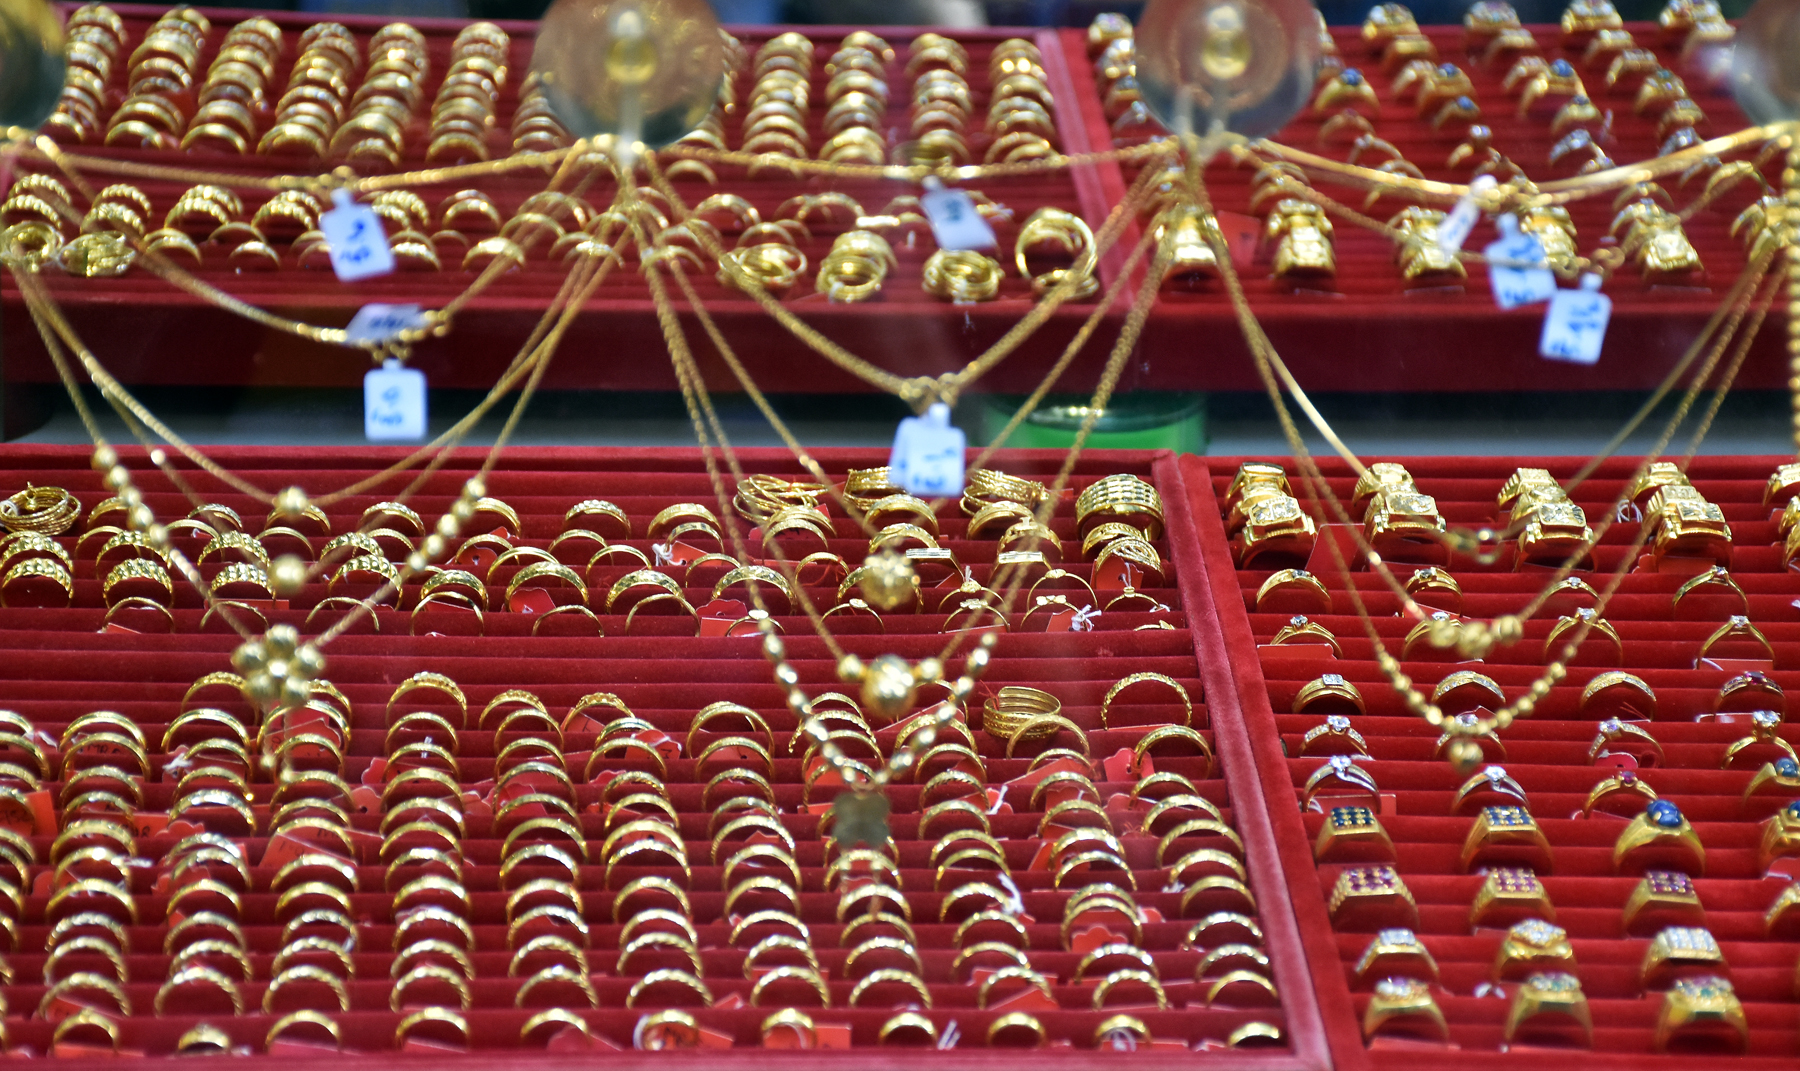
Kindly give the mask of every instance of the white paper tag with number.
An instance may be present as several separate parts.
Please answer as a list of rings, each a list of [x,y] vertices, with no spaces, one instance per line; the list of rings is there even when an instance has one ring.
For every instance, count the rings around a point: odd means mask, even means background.
[[[427,425],[426,378],[421,371],[406,367],[396,360],[387,360],[381,369],[372,370],[365,375],[365,435],[371,441],[417,440],[425,437]]]
[[[940,402],[932,405],[924,416],[904,418],[900,423],[890,456],[889,465],[895,483],[910,494],[927,497],[943,497],[960,495],[964,485],[965,432],[951,425],[949,406]]]
[[[1502,236],[1500,240],[1486,246],[1484,252],[1489,261],[1490,286],[1498,308],[1508,309],[1550,300],[1557,290],[1556,277],[1547,265],[1542,245],[1533,234],[1520,230],[1516,215],[1508,213],[1499,217],[1497,224]]]
[[[997,237],[966,191],[944,187],[936,178],[927,178],[926,183],[927,191],[920,196],[920,203],[931,227],[938,248],[946,250],[975,250],[997,247]]]
[[[412,304],[370,304],[359,309],[346,328],[347,341],[352,344],[376,344],[385,342],[406,331],[423,329],[427,324],[420,305]]]
[[[1497,185],[1497,181],[1491,174],[1477,177],[1471,184],[1471,192],[1461,198],[1438,226],[1436,232],[1437,244],[1444,253],[1453,254],[1460,251],[1482,216],[1477,197]]]
[[[393,273],[395,262],[382,223],[369,206],[354,202],[347,191],[336,189],[332,191],[334,207],[320,215],[319,228],[325,237],[333,270],[341,281],[352,281]]]
[[[1591,365],[1599,360],[1612,305],[1610,299],[1600,292],[1601,276],[1590,273],[1582,276],[1580,289],[1559,289],[1551,298],[1540,341],[1540,354],[1547,358]]]

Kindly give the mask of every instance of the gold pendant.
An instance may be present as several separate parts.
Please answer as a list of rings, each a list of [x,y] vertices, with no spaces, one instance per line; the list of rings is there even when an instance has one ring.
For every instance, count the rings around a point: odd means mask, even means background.
[[[838,665],[839,678],[846,683],[860,683],[864,709],[877,716],[881,725],[889,724],[905,716],[913,707],[919,685],[942,681],[944,664],[937,658],[924,659],[916,667],[900,656],[887,654],[866,663],[854,655],[845,655]]]
[[[888,800],[878,791],[865,792],[845,791],[835,798],[831,812],[834,816],[833,835],[841,849],[861,843],[877,849],[885,848],[890,838],[887,820],[890,808]]]

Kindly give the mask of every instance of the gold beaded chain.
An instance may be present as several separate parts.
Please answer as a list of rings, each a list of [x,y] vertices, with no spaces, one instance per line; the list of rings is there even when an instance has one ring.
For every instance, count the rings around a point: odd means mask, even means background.
[[[1784,171],[1781,176],[1785,217],[1782,224],[1783,252],[1789,267],[1788,273],[1786,341],[1790,375],[1788,382],[1792,411],[1791,421],[1796,457],[1800,457],[1800,145],[1794,144],[1795,134],[1789,133]]]
[[[871,777],[837,746],[800,687],[800,675],[786,659],[785,648],[754,579],[745,585],[759,616],[764,652],[804,733],[849,789],[833,802],[834,831],[841,842],[886,844],[887,802],[879,790],[936,739],[937,732],[963,712],[961,708],[989,664],[997,636],[984,630],[957,680],[947,685],[950,699],[908,737]],[[740,559],[747,557],[747,543],[729,506],[725,483],[707,443],[715,443],[740,487],[746,476],[711,402],[661,277],[653,270],[646,274],[679,382],[728,535]],[[941,655],[913,665],[896,655],[884,655],[867,664],[842,649],[790,569],[795,598],[837,662],[838,677],[846,682],[861,682],[863,702],[889,720],[905,715],[922,685],[942,682],[944,661],[952,655],[963,636],[953,636]],[[1052,485],[1036,509],[1035,524],[1044,526],[1133,350],[1157,295],[1172,247],[1158,243],[1158,251],[1122,328],[1078,432]],[[1002,620],[1022,588],[1024,568],[1016,567],[995,582],[1006,590],[1000,607],[983,606]],[[1032,398],[1041,398],[1067,361],[1058,363]],[[679,214],[687,210],[678,193],[665,185],[664,192]],[[690,287],[683,289],[703,317],[704,307]],[[788,564],[779,546],[770,542],[766,546],[782,564]],[[790,436],[790,447],[803,463],[808,459]],[[1129,268],[1108,291],[1112,295],[1129,276]],[[678,262],[671,269],[684,282]],[[1116,211],[1109,224],[1125,214]],[[1138,251],[1148,247],[1147,234]]]
[[[1466,771],[1481,762],[1480,734],[1507,729],[1516,717],[1529,717],[1539,702],[1566,677],[1568,663],[1628,573],[1649,532],[1642,527],[1599,595],[1592,615],[1582,615],[1557,656],[1519,699],[1505,705],[1488,718],[1446,718],[1443,711],[1417,689],[1387,648],[1352,577],[1350,564],[1336,540],[1326,539],[1358,617],[1374,648],[1377,664],[1410,711],[1453,736],[1447,753],[1453,765]],[[1220,272],[1292,452],[1314,492],[1351,531],[1359,553],[1383,579],[1402,596],[1407,613],[1422,618],[1424,610],[1413,601],[1351,519],[1312,456],[1288,410],[1277,373],[1280,358],[1255,319],[1226,250],[1219,250]],[[1755,304],[1769,256],[1748,265],[1733,292],[1750,295],[1733,310],[1732,322],[1689,389],[1655,450],[1641,462],[1634,479],[1646,472],[1649,462],[1661,454],[1705,383],[1746,308]],[[1432,622],[1429,641],[1439,647],[1458,646],[1478,658],[1496,643],[1509,644],[1523,637],[1524,615],[1509,613],[1478,629],[1446,617]],[[1619,505],[1629,500],[1629,480],[1626,494],[1602,522],[1602,528],[1559,571],[1558,584],[1585,551],[1619,515]],[[1204,209],[1210,210],[1203,175],[1191,169],[1192,193]],[[1744,338],[1732,370],[1733,376],[1755,334],[1754,328]],[[1710,414],[1694,439],[1690,459],[1710,421]],[[1548,598],[1548,590],[1532,600],[1533,611]]]
[[[326,189],[338,188],[371,191],[412,185],[427,185],[556,164],[556,177],[559,179],[576,159],[589,158],[589,147],[585,142],[552,153],[523,154],[503,160],[367,178],[355,176],[345,168],[321,176],[251,176],[226,173],[214,174],[198,170],[138,164],[133,162],[66,153],[52,143],[37,138],[37,135],[14,128],[6,132],[23,158],[39,158],[53,164],[80,184],[79,170],[128,175],[173,181],[212,182],[221,185],[264,189]],[[818,337],[809,338],[807,333],[818,335],[774,301],[742,267],[720,260],[735,281],[801,340],[865,379],[886,388],[921,409],[937,398],[952,402],[964,386],[1001,361],[1040,325],[1071,295],[1078,276],[1091,276],[1100,248],[1109,248],[1125,218],[1124,205],[1116,206],[1106,226],[1118,225],[1108,239],[1107,246],[1090,250],[1093,254],[1079,263],[1080,272],[1070,271],[1061,284],[1048,293],[1010,334],[960,372],[936,378],[904,380],[891,375]],[[144,428],[153,430],[205,469],[279,507],[299,505],[304,508],[304,493],[292,488],[272,496],[236,482],[222,466],[211,466],[201,461],[204,455],[175,437],[93,360],[61,316],[40,280],[32,279],[28,283],[23,276],[36,271],[32,263],[25,272],[9,248],[8,265],[20,282],[46,344],[51,346],[65,385],[74,395],[80,394],[53,338],[53,334],[68,342],[111,405],[120,408],[129,428],[142,439]],[[1795,169],[1800,165],[1792,148],[1792,124],[1777,125],[1750,129],[1713,140],[1682,152],[1656,158],[1646,163],[1545,184],[1528,193],[1515,187],[1503,195],[1518,204],[1560,204],[1605,190],[1641,182],[1685,167],[1689,160],[1724,153],[1778,136],[1788,149],[1788,161],[1783,176],[1784,193],[1790,205],[1800,205],[1800,194],[1796,194]],[[457,509],[466,505],[466,514],[471,516],[480,494],[471,494],[472,490],[485,490],[482,477],[497,463],[499,453],[518,422],[572,316],[610,266],[610,259],[605,267],[578,265],[565,281],[565,293],[577,275],[585,274],[587,278],[575,288],[579,295],[561,310],[555,325],[535,348],[529,344],[521,356],[529,353],[522,363],[518,359],[489,397],[494,402],[522,376],[530,376],[500,438],[485,459],[479,474],[465,483],[463,495],[451,512],[440,518],[439,528],[407,562],[409,576],[429,567],[431,559],[445,552],[449,538],[441,534],[445,527],[454,528],[459,524]],[[1243,325],[1260,373],[1274,396],[1285,432],[1295,450],[1295,456],[1340,520],[1347,517],[1341,503],[1334,496],[1308,453],[1280,397],[1277,378],[1285,379],[1306,413],[1339,451],[1360,472],[1361,466],[1310,404],[1256,324],[1226,251],[1219,250],[1219,264],[1241,324]],[[1102,151],[1078,156],[1056,156],[1026,163],[940,168],[925,164],[899,167],[848,165],[814,161],[783,161],[798,174],[818,173],[862,177],[865,172],[878,177],[920,180],[932,173],[958,179],[1028,174],[1108,161],[1156,161],[1177,147],[1171,138],[1127,150]],[[1066,483],[1099,411],[1104,408],[1160,285],[1158,267],[1166,262],[1166,248],[1159,247],[1156,261],[1129,315],[1095,395],[1095,401],[1054,485],[1057,493]],[[1275,158],[1300,162],[1342,180],[1383,189],[1403,190],[1421,199],[1465,197],[1469,192],[1467,185],[1436,183],[1345,165],[1270,142],[1255,142],[1254,150]],[[701,412],[695,405],[696,397],[704,402],[706,421],[711,423],[720,448],[741,481],[741,471],[707,398],[684,342],[679,353],[671,346],[678,373],[716,489],[721,492],[724,486],[707,448]],[[77,407],[96,442],[95,464],[105,472],[109,486],[120,492],[120,497],[127,502],[129,518],[140,530],[160,530],[116,454],[99,433],[91,415],[78,399]],[[1468,644],[1484,652],[1493,641],[1510,642],[1522,633],[1522,622],[1544,602],[1551,589],[1540,594],[1523,615],[1504,615],[1489,628],[1474,628],[1475,622],[1458,629],[1460,636],[1433,634],[1433,642]],[[152,264],[152,269],[172,283],[230,310],[253,319],[275,318],[196,279],[172,264]],[[1371,620],[1352,584],[1351,596],[1380,653],[1384,672],[1389,670],[1390,681],[1406,695],[1409,706],[1419,709],[1415,703],[1424,703],[1426,711],[1436,711],[1407,684],[1402,687],[1399,665],[1382,647]],[[1676,420],[1662,441],[1665,446],[1668,436],[1685,416],[1687,404],[1689,406],[1734,333],[1747,305],[1735,307],[1728,328],[1714,348],[1688,395]],[[1800,453],[1800,317],[1789,314],[1791,384],[1795,390],[1795,449]],[[1405,592],[1371,547],[1361,546],[1361,532],[1352,525],[1352,532],[1358,537],[1359,547],[1385,582],[1400,594],[1408,614],[1423,616],[1420,607]],[[670,156],[739,164],[767,163],[761,156],[715,152],[697,147],[678,147]],[[1211,155],[1210,149],[1204,155],[1194,151],[1195,145],[1188,145],[1188,180],[1197,202],[1209,210],[1200,169],[1206,157]],[[353,615],[348,615],[320,638],[319,645],[330,641],[355,622],[353,618],[371,610],[376,600],[391,594],[400,581],[390,583],[369,600],[365,600]],[[1563,663],[1586,635],[1586,624],[1577,629],[1560,660],[1551,665],[1552,672],[1533,684],[1531,693],[1541,699],[1540,688],[1547,693],[1550,678],[1561,680]],[[659,318],[673,320],[666,290],[663,290],[653,265],[645,265],[658,306]],[[211,601],[210,592],[200,585],[198,572],[177,551],[172,559],[179,571]],[[1796,222],[1786,222],[1784,236],[1790,265],[1800,265],[1800,248],[1795,245]],[[826,639],[827,645],[837,650],[815,608],[803,595],[800,600],[817,632]],[[1747,288],[1742,278],[1737,293],[1748,295],[1748,303],[1753,306],[1761,280],[1760,268]],[[1318,203],[1336,207],[1361,227],[1377,223],[1325,198]],[[1785,270],[1780,275],[1789,278],[1790,300],[1800,299],[1800,275]],[[1458,537],[1468,543],[1470,535],[1477,548],[1495,535],[1489,528]],[[485,271],[471,289],[452,304],[459,307],[491,279]],[[1037,523],[1044,524],[1053,508],[1055,495],[1047,497],[1040,507]],[[1048,390],[1055,377],[1047,378],[1026,406],[1034,406]],[[288,320],[283,328],[305,334],[296,327],[327,332],[334,331]],[[152,458],[172,476],[174,471],[160,451],[152,447]],[[685,295],[698,308],[697,296],[676,268]],[[790,434],[783,436],[804,464],[809,460]],[[649,168],[666,196],[670,192],[651,158]],[[740,535],[726,508],[721,511],[727,517],[735,542],[742,552]],[[1015,582],[1007,584],[1005,607],[1016,597],[1020,585]],[[1600,607],[1622,579],[1623,573],[1616,573],[1602,598]],[[631,195],[630,181],[620,182],[620,199],[628,202]],[[315,660],[309,656],[294,662],[295,669],[304,672]],[[1579,558],[1580,550],[1560,570],[1557,580],[1565,576]],[[1331,548],[1348,578],[1348,566],[1334,541]],[[448,456],[448,445],[426,471],[427,475]],[[754,582],[749,585],[752,597],[762,611],[762,600]],[[466,428],[442,441],[454,446],[466,432]],[[1076,352],[1075,346],[1058,362],[1055,372],[1066,366],[1067,360]],[[1748,341],[1731,367],[1733,376],[1747,349]],[[991,648],[992,632],[983,635],[984,649]],[[1724,391],[1716,396],[1711,413],[1716,413]],[[946,657],[961,641],[954,638],[946,649]],[[285,563],[280,571],[286,580],[292,571]],[[1022,419],[1029,409],[1022,409],[1009,428]],[[853,667],[840,658],[840,673]],[[1642,545],[1644,533],[1640,532],[1632,552]],[[1148,166],[1142,179],[1161,169]],[[248,639],[248,634],[232,619],[233,626]],[[422,457],[431,447],[417,453],[408,462]],[[545,324],[558,310],[546,311]],[[335,337],[317,336],[321,341],[336,341]],[[396,466],[381,478],[391,475],[403,466]],[[645,235],[638,233],[640,245],[645,246]],[[1712,414],[1701,425],[1702,436]],[[1530,699],[1522,709],[1527,714],[1530,710]],[[1612,518],[1602,522],[1602,534]],[[941,659],[934,661],[941,676]],[[866,519],[852,513],[866,527]],[[447,320],[434,325],[447,328]],[[177,483],[186,492],[191,494],[183,483]],[[772,623],[764,623],[765,630],[772,628]],[[779,548],[774,549],[777,558],[781,557]],[[322,669],[322,655],[316,659]],[[708,251],[718,258],[718,250]],[[160,533],[167,544],[166,531]],[[313,655],[317,654],[316,647],[310,646]],[[778,672],[785,662],[777,662]],[[292,645],[288,645],[288,653],[293,654]],[[981,660],[981,668],[985,668],[986,659]],[[1102,305],[1102,310],[1110,305],[1110,301]],[[1097,323],[1099,313],[1090,323]],[[303,583],[306,573],[299,574]],[[672,203],[679,203],[677,198],[671,198]],[[1455,539],[1447,539],[1455,547]],[[767,631],[766,638],[775,638]],[[966,672],[963,679],[972,679]],[[414,486],[422,484],[424,476]]]

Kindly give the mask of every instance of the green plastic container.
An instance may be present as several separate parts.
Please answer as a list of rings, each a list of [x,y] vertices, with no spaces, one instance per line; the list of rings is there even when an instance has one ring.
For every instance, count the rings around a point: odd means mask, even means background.
[[[1096,449],[1166,449],[1181,453],[1205,454],[1208,444],[1204,393],[1137,392],[1114,396],[1088,438],[1087,446]],[[1089,395],[1049,395],[1007,441],[1007,447],[1066,449],[1071,445],[1088,411]],[[1024,400],[1021,396],[990,396],[980,399],[982,436],[989,443],[1002,431]]]

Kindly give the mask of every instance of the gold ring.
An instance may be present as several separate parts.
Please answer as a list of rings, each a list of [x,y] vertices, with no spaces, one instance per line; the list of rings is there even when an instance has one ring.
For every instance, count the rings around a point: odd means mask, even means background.
[[[1627,719],[1651,719],[1655,715],[1657,700],[1654,691],[1639,676],[1621,671],[1605,671],[1593,677],[1582,690],[1580,709],[1584,717]]]
[[[1391,1032],[1396,1025],[1405,1032],[1428,1028],[1430,1033],[1439,1040],[1448,1040],[1449,1030],[1443,1014],[1426,983],[1411,978],[1385,978],[1377,983],[1362,1018],[1362,1028],[1365,1038],[1372,1038],[1379,1034]]]
[[[1394,928],[1381,931],[1373,938],[1354,966],[1354,975],[1359,986],[1371,979],[1390,977],[1412,977],[1435,982],[1439,975],[1438,965],[1426,945],[1410,929]]]
[[[1728,639],[1747,639],[1759,645],[1767,659],[1772,663],[1775,659],[1775,653],[1769,640],[1744,615],[1732,615],[1724,624],[1720,626],[1702,643],[1697,659],[1704,660],[1715,645]]]
[[[1193,703],[1186,690],[1178,681],[1164,674],[1152,672],[1141,672],[1131,674],[1119,680],[1110,687],[1103,698],[1100,714],[1103,729],[1109,727],[1109,714],[1111,705],[1119,695],[1132,686],[1142,683],[1154,683],[1163,685],[1174,691],[1184,710],[1183,725],[1192,726],[1194,713]]]
[[[1392,862],[1395,856],[1392,841],[1373,810],[1362,806],[1332,807],[1327,813],[1314,844],[1314,858],[1318,862],[1349,860],[1371,862]]]
[[[1353,762],[1347,755],[1333,755],[1328,758],[1327,762],[1312,772],[1303,786],[1303,804],[1310,807],[1314,797],[1330,780],[1369,796],[1371,810],[1380,811],[1380,790],[1371,775]]]
[[[1326,673],[1302,686],[1296,694],[1290,709],[1292,713],[1326,714],[1343,716],[1366,714],[1365,701],[1356,686],[1340,674]]]
[[[1469,802],[1484,795],[1495,794],[1505,797],[1521,806],[1525,806],[1527,802],[1525,791],[1500,765],[1490,765],[1468,778],[1457,790],[1452,800],[1451,814],[1461,814]]]
[[[1594,765],[1603,757],[1612,754],[1630,755],[1640,768],[1648,768],[1662,763],[1664,759],[1663,748],[1648,731],[1635,723],[1609,717],[1598,724],[1597,731],[1588,751],[1589,762]],[[1728,751],[1726,761],[1727,768],[1734,753]]]
[[[1613,852],[1613,865],[1616,872],[1626,868],[1641,869],[1650,864],[1674,864],[1667,868],[1703,874],[1705,869],[1705,849],[1694,829],[1676,804],[1666,799],[1653,799],[1647,803],[1643,811],[1632,818],[1616,840]]]
[[[1561,972],[1532,973],[1515,992],[1504,1029],[1504,1038],[1510,1044],[1522,1034],[1534,1039],[1545,1033],[1553,1039],[1566,1036],[1569,1022],[1576,1028],[1584,1045],[1591,1044],[1593,1027],[1588,1003],[1578,979],[1572,974]],[[1549,1025],[1543,1021],[1547,1018],[1558,1018],[1569,1021]]]
[[[1657,1052],[1665,1052],[1681,1035],[1697,1033],[1709,1038],[1723,1033],[1740,1052],[1749,1044],[1749,1029],[1741,1004],[1729,981],[1716,975],[1677,979],[1666,993],[1658,1014],[1654,1039]]]
[[[1704,910],[1691,879],[1685,874],[1675,871],[1650,870],[1635,886],[1622,911],[1622,925],[1627,934],[1660,931],[1671,925],[1694,926],[1704,922]]]
[[[1525,862],[1549,871],[1553,857],[1550,845],[1544,833],[1526,808],[1513,805],[1483,807],[1465,840],[1461,855],[1461,865],[1466,871],[1478,862],[1497,860],[1508,863]]]
[[[1736,604],[1736,610],[1730,616],[1742,616],[1748,613],[1748,602],[1746,594],[1724,566],[1714,565],[1689,579],[1678,588],[1673,597],[1672,608],[1680,621],[1681,606],[1683,599],[1690,595],[1705,597],[1728,597]]]

